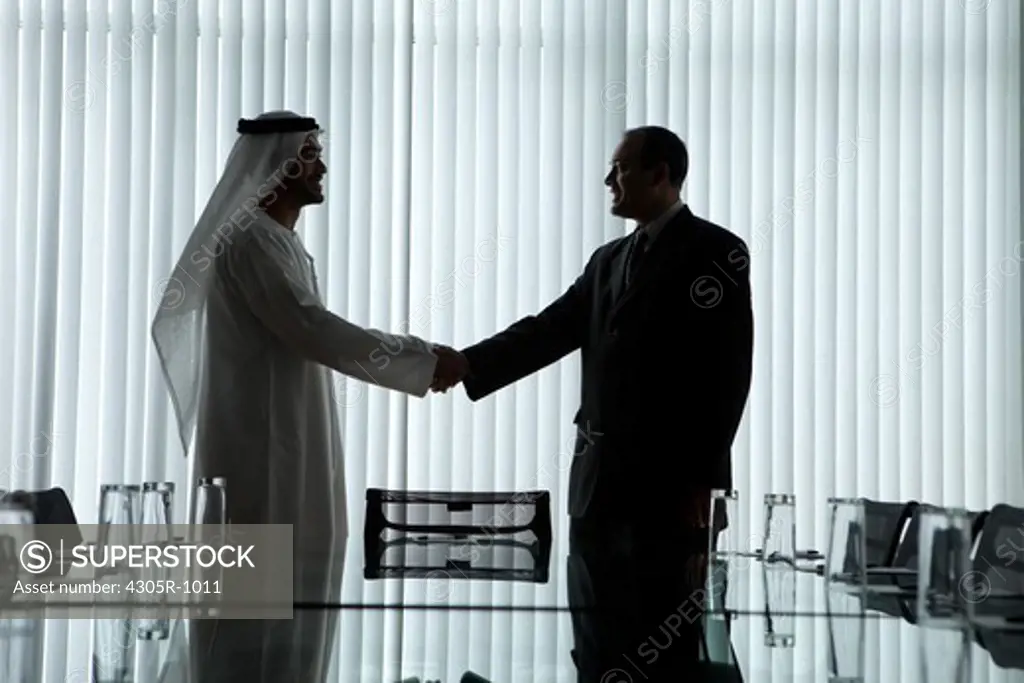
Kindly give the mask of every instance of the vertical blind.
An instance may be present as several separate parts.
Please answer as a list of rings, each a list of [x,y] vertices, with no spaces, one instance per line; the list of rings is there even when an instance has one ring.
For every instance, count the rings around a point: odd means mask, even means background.
[[[169,480],[180,484],[175,519],[183,520],[188,474],[148,331],[165,279],[219,176],[239,118],[282,107],[313,115],[326,127],[327,203],[307,210],[300,225],[330,308],[354,322],[462,347],[549,303],[573,280],[595,247],[632,228],[610,215],[602,179],[622,130],[640,124],[668,125],[690,146],[691,168],[683,196],[695,213],[735,231],[750,245],[756,331],[753,389],[733,454],[744,536],[757,533],[765,492],[796,494],[799,546],[825,549],[827,496],[853,495],[980,508],[999,502],[1024,503],[1021,348],[1021,4],[1015,0],[645,0],[336,0],[3,0],[0,14],[0,187],[7,189],[7,246],[0,251],[0,440],[0,488],[65,487],[83,524],[95,522],[100,483]],[[359,526],[365,487],[553,491],[561,540],[580,366],[576,354],[474,405],[458,390],[419,401],[336,376],[345,447],[351,526]],[[395,679],[407,674],[454,680],[468,667],[503,680],[547,680],[571,672],[569,619],[459,612],[344,616],[336,671],[339,681]],[[34,650],[44,681],[60,681],[89,662],[89,622],[51,620]],[[820,642],[818,659],[768,658],[755,628],[734,633],[735,646],[765,680],[820,679],[825,673],[822,627],[796,634]],[[875,624],[868,632],[884,680],[918,681],[916,643]],[[650,368],[700,359],[678,358],[669,338],[650,347]],[[494,588],[522,599],[565,594],[560,584]],[[343,599],[384,601],[400,588],[382,583],[369,596],[352,580]],[[453,585],[445,598],[485,600],[487,587]],[[1006,674],[978,661],[975,680],[1001,680]],[[436,653],[450,654],[451,670],[438,670]]]

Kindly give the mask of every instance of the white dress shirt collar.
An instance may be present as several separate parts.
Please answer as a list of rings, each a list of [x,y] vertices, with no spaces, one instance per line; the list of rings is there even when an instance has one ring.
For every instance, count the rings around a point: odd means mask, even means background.
[[[649,239],[647,243],[648,248],[666,224],[672,220],[684,206],[680,198],[666,211],[654,220],[647,224],[637,226],[646,232]]]

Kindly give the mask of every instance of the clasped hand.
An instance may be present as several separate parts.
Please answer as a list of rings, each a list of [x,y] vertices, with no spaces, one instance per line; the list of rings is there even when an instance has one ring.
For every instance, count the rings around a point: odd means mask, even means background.
[[[469,371],[468,361],[462,353],[450,347],[442,345],[435,345],[433,349],[438,356],[438,360],[435,370],[433,381],[430,388],[433,392],[445,392],[450,388],[462,381]]]

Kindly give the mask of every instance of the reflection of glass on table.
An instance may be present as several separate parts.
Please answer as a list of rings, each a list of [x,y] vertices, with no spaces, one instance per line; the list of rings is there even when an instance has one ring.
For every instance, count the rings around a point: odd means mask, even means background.
[[[828,618],[826,640],[826,658],[829,674],[829,683],[862,683],[864,679],[865,640],[866,636],[865,602],[859,594],[843,591],[826,591],[825,601]]]
[[[766,646],[777,648],[792,648],[795,644],[795,622],[792,614],[796,609],[796,582],[797,570],[785,564],[763,564],[762,569],[762,578],[765,595],[765,628],[764,641]]]

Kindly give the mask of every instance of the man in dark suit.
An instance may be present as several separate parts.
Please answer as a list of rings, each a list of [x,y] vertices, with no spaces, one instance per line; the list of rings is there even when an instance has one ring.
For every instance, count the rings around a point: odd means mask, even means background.
[[[474,402],[580,349],[582,356],[582,399],[575,420],[579,434],[569,480],[570,548],[570,596],[601,608],[609,618],[590,621],[613,629],[578,626],[576,657],[582,680],[599,680],[625,652],[634,653],[702,582],[697,574],[683,580],[681,566],[702,556],[707,547],[709,494],[714,488],[731,488],[731,446],[743,413],[751,381],[753,334],[748,251],[742,238],[694,215],[679,197],[688,168],[687,148],[675,134],[661,127],[647,126],[627,131],[615,151],[605,182],[612,194],[612,213],[639,224],[631,235],[609,241],[594,252],[581,275],[547,308],[462,351],[464,361],[462,382],[469,398]],[[696,640],[676,634],[675,643],[654,659],[659,671],[674,674],[696,655]]]

